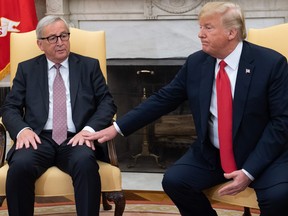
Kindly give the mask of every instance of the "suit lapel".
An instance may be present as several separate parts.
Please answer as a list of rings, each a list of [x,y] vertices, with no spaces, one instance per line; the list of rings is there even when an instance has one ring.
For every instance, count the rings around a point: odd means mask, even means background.
[[[81,68],[79,62],[79,60],[75,55],[71,53],[69,57],[69,73],[70,91],[70,95],[72,111],[74,107],[77,95],[80,80]]]
[[[208,125],[208,121],[210,110],[209,112],[210,107],[212,91],[214,77],[215,63],[216,59],[212,58],[213,57],[208,57],[206,62],[203,65],[201,71],[200,92],[199,102],[200,104],[200,111],[201,119],[202,137],[204,138],[207,132]]]
[[[43,103],[39,103],[42,104],[44,104],[44,107],[47,114],[49,111],[49,96],[48,77],[48,64],[45,56],[43,55],[41,55],[37,61],[39,63],[35,65],[35,70],[33,70],[38,72],[34,74],[39,77],[37,78],[36,78],[39,82],[38,81],[40,91],[42,96]]]
[[[242,53],[240,59],[237,77],[236,81],[234,97],[233,104],[233,138],[234,138],[241,122],[241,121],[244,111],[246,104],[247,97],[252,76],[253,75],[254,65],[252,64],[253,58],[250,53],[250,47],[247,42],[243,42],[243,48]]]

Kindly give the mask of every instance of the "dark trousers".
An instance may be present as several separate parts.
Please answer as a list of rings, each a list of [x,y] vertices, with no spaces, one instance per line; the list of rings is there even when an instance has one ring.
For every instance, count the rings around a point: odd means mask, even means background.
[[[165,172],[162,184],[164,190],[175,204],[179,210],[182,216],[217,216],[216,212],[212,207],[209,201],[202,191],[220,183],[227,181],[224,177],[220,164],[215,166],[215,169],[209,169],[209,164],[205,164],[205,161],[199,162],[199,157],[195,157],[195,152],[190,149],[187,153]],[[260,189],[256,190],[259,205],[261,212],[261,216],[288,216],[288,183],[280,183],[282,184],[275,185],[268,188]],[[192,160],[198,160],[196,162]]]
[[[34,150],[32,147],[15,150],[9,160],[9,169],[7,174],[6,191],[9,216],[33,216],[34,212],[34,203],[35,199],[34,192],[36,180],[51,166],[56,166],[68,174],[72,177],[75,194],[76,208],[78,216],[99,216],[101,186],[100,177],[98,171],[99,167],[96,160],[93,150],[85,145],[72,147],[71,145],[67,145],[68,140],[60,145],[56,144],[51,138],[51,133],[44,132],[39,135],[42,143],[38,145],[38,149]]]

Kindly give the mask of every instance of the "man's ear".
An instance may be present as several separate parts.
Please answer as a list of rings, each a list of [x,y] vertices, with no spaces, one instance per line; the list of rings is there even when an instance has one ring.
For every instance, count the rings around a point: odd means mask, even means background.
[[[41,40],[37,40],[37,44],[40,50],[43,51],[42,44],[43,41]]]
[[[231,40],[235,39],[236,36],[237,38],[238,32],[234,27],[232,30],[231,28],[228,32],[228,39]]]

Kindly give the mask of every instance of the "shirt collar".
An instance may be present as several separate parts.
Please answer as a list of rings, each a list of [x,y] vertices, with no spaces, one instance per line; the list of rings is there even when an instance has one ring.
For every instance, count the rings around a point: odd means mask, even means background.
[[[68,69],[68,56],[62,63],[61,61],[61,66]],[[54,68],[55,63],[48,59],[47,60],[48,64],[48,69],[50,70],[53,66]]]
[[[243,41],[239,42],[235,49],[223,60],[227,63],[227,65],[230,67],[234,70],[236,70],[239,64],[241,54],[243,46],[243,42],[241,42]],[[219,65],[219,62],[223,59],[217,59],[217,65]]]

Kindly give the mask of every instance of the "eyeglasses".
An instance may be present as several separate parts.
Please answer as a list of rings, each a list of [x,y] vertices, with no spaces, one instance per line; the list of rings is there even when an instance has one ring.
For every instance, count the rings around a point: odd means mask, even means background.
[[[59,37],[61,40],[62,41],[68,41],[70,37],[70,33],[62,33],[62,34],[58,36],[54,35],[47,37],[43,38],[39,38],[40,40],[44,40],[47,39],[47,41],[51,44],[57,43]]]

